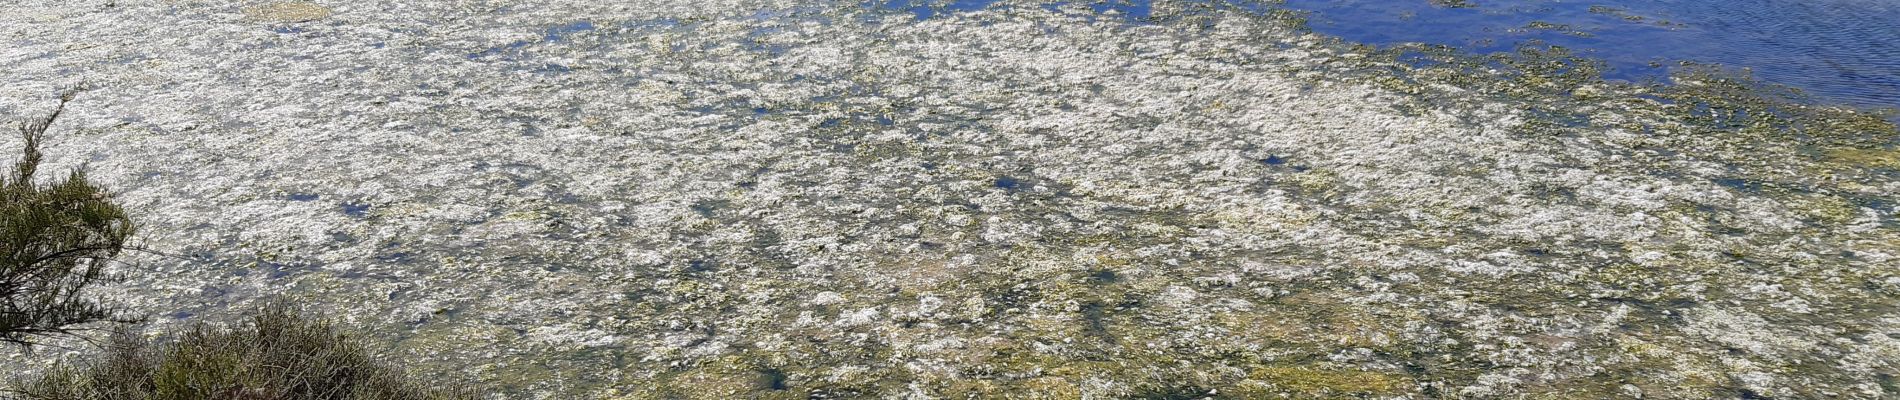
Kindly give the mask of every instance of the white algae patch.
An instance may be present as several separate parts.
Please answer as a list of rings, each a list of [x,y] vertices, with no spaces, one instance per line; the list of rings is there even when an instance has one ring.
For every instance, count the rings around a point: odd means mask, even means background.
[[[263,26],[242,6],[205,1],[29,2],[0,6],[0,113],[22,117],[46,108],[55,87],[83,80],[95,87],[73,103],[46,151],[59,166],[85,166],[137,216],[145,246],[181,256],[140,258],[113,294],[163,328],[195,320],[227,321],[268,296],[283,295],[369,330],[388,353],[422,375],[485,384],[506,398],[702,397],[1067,398],[1194,393],[1254,397],[1885,397],[1900,396],[1900,299],[1892,145],[1817,150],[1744,136],[1701,136],[1666,107],[1616,88],[1577,91],[1587,123],[1539,135],[1531,100],[1445,84],[1402,85],[1361,51],[1300,31],[1283,18],[1162,1],[1150,22],[1093,14],[1087,4],[1010,3],[926,19],[854,6],[784,1],[499,2],[495,1],[344,2],[297,26]],[[3,362],[30,372],[46,358],[11,353]]]

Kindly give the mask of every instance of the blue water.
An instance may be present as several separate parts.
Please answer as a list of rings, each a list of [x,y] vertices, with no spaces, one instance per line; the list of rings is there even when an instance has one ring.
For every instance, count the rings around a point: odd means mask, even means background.
[[[1382,45],[1405,43],[1444,44],[1477,53],[1509,52],[1525,44],[1562,46],[1606,62],[1611,68],[1607,78],[1629,81],[1664,78],[1681,61],[1714,64],[1745,72],[1763,81],[1790,86],[1810,94],[1818,102],[1888,110],[1900,108],[1900,0],[1463,0],[1468,6],[1447,6],[1452,0],[1284,0],[1287,8],[1310,12],[1310,26],[1316,31],[1355,42]],[[860,6],[893,11],[920,20],[1010,5],[998,0],[862,0]],[[1050,10],[1086,9],[1084,17],[1106,16],[1140,24],[1152,15],[1153,0],[1058,0],[1039,3]],[[547,28],[539,42],[557,42],[598,28],[585,21]],[[530,39],[467,55],[471,59],[505,55],[537,42]],[[1264,0],[1210,0],[1257,11],[1264,10]],[[534,71],[559,73],[568,67],[549,64]]]
[[[1356,42],[1373,44],[1424,43],[1448,45],[1479,53],[1511,51],[1521,44],[1540,42],[1569,48],[1606,61],[1613,69],[1606,77],[1632,81],[1662,77],[1680,61],[1711,63],[1750,73],[1763,81],[1795,87],[1813,96],[1816,101],[1877,109],[1900,108],[1900,0],[1468,0],[1469,8],[1435,5],[1429,0],[1286,0],[1287,7],[1309,12],[1313,30]]]

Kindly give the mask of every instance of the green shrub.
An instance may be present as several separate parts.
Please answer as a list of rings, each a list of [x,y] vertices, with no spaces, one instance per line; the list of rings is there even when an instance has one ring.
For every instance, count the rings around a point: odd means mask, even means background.
[[[162,345],[123,333],[115,335],[102,356],[81,367],[60,367],[14,390],[22,400],[202,400],[206,399],[259,400],[401,400],[466,399],[474,396],[422,387],[401,372],[372,358],[358,339],[338,332],[326,321],[304,318],[283,305],[265,308],[241,328],[216,330],[199,323]]]
[[[75,170],[62,182],[43,184],[34,181],[42,156],[38,147],[46,132],[72,98],[74,92],[68,92],[54,111],[45,118],[22,123],[19,129],[24,140],[24,153],[12,173],[0,174],[0,342],[29,346],[35,337],[72,333],[75,325],[115,319],[115,311],[84,295],[84,289],[111,278],[104,271],[105,265],[122,251],[135,228],[122,209],[111,202],[106,192],[88,182],[83,171]]]
[[[120,331],[97,359],[82,366],[61,366],[34,380],[13,386],[11,393],[23,400],[317,400],[424,400],[473,398],[467,394],[426,388],[372,358],[357,339],[338,333],[327,322],[302,318],[284,305],[268,307],[239,329],[219,330],[196,324],[163,346]],[[20,124],[24,153],[11,174],[0,174],[0,342],[30,346],[37,337],[75,333],[73,326],[102,321],[119,321],[120,312],[85,295],[86,288],[112,279],[104,267],[124,250],[135,228],[123,209],[111,202],[107,192],[89,183],[83,171],[73,170],[64,181],[43,185],[34,180],[43,157],[38,148],[46,133],[75,95],[76,90],[63,95],[57,108],[46,117]]]

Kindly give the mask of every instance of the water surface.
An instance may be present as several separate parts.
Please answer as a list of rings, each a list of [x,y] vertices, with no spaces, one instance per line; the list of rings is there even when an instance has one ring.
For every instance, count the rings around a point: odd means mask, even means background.
[[[1900,2],[1881,0],[1740,0],[1722,1],[1688,0],[1287,0],[1288,7],[1312,12],[1311,25],[1316,31],[1358,42],[1384,45],[1413,42],[1450,45],[1480,53],[1510,51],[1520,44],[1540,42],[1575,49],[1605,60],[1613,68],[1608,77],[1631,81],[1663,76],[1680,61],[1706,62],[1748,71],[1760,79],[1801,89],[1819,101],[1871,108],[1900,107]]]

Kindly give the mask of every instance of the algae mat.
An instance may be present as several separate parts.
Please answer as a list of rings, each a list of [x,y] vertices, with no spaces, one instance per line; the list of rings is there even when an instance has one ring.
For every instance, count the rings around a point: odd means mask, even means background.
[[[1003,1],[977,9],[915,14],[859,5],[784,1],[524,2],[520,1],[310,2],[321,18],[256,18],[258,4],[196,1],[26,2],[0,6],[0,114],[30,115],[49,106],[56,87],[84,80],[94,87],[73,104],[46,151],[58,166],[86,165],[143,222],[145,246],[178,256],[140,258],[112,294],[164,328],[194,321],[227,321],[268,296],[294,296],[314,311],[370,328],[385,351],[422,375],[491,387],[495,398],[1020,398],[1227,397],[1516,398],[1895,397],[1900,344],[1900,245],[1892,199],[1900,191],[1892,129],[1877,117],[1815,108],[1776,114],[1724,79],[1683,80],[1679,90],[1605,85],[1541,63],[1513,64],[1500,73],[1427,67],[1305,32],[1290,13],[1162,1],[1135,18],[1114,7]],[[29,373],[50,358],[8,354],[5,363]]]

